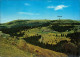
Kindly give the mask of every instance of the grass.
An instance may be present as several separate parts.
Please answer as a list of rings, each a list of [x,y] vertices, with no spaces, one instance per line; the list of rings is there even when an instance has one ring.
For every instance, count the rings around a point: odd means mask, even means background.
[[[19,49],[15,46],[8,43],[7,43],[5,38],[0,37],[0,56],[7,57],[15,57],[16,56],[21,57],[19,56],[24,57],[31,57],[31,53],[27,52],[24,51]]]
[[[28,43],[26,43],[27,45],[25,51],[21,49],[20,50],[17,46],[13,45],[10,45],[12,44],[5,42],[8,41],[4,38],[0,37],[0,56],[9,57],[16,57],[14,56],[23,57],[35,57],[33,56],[37,57],[41,56],[42,57],[67,57],[67,55],[62,53],[57,52],[46,49],[44,49],[40,47],[32,45]],[[20,44],[19,46],[20,46],[24,44]],[[24,41],[24,40],[21,39],[21,41]],[[21,42],[21,43],[22,43],[23,42]]]
[[[17,38],[4,38],[0,36],[0,56],[7,57],[16,57],[14,56],[21,57],[41,57],[39,56],[44,57],[67,57],[67,55],[66,54],[53,51],[52,50],[44,49],[40,47],[27,43],[22,39],[18,40],[15,39]],[[11,43],[14,43],[15,41],[16,45]],[[4,35],[5,35],[5,34],[4,33]],[[24,48],[26,49],[23,49]]]
[[[62,53],[56,52],[51,50],[40,48],[40,47],[29,44],[27,44],[29,49],[28,50],[33,53],[36,54],[38,55],[36,56],[48,57],[67,57],[67,55]]]

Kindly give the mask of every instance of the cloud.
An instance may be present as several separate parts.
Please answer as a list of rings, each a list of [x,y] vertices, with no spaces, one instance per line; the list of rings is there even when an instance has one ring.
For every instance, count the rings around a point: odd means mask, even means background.
[[[57,5],[59,6],[49,6],[46,8],[53,8],[55,10],[60,10],[69,6],[61,5]]]
[[[26,12],[18,12],[18,14],[22,14],[29,15],[40,15],[38,13],[34,13]]]
[[[30,4],[28,3],[26,3],[23,5],[30,6]]]
[[[66,7],[67,7],[69,6],[62,5],[58,5],[58,6],[54,8],[54,10],[58,10],[62,9]]]

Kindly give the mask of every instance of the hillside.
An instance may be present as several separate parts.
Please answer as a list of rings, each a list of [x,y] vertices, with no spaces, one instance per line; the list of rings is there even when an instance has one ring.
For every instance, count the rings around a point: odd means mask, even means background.
[[[49,24],[56,23],[60,23],[64,24],[68,23],[73,24],[73,23],[77,24],[80,23],[80,21],[72,20],[16,20],[6,23],[1,24],[0,26],[4,26],[8,28],[13,27],[17,25],[18,26],[23,26],[21,25],[26,26],[32,27],[31,26],[33,27],[36,26],[40,27],[39,26],[48,26]],[[45,24],[46,24],[47,25],[45,25]]]
[[[52,56],[57,57],[55,56],[62,57],[67,57],[67,55],[62,53],[57,52],[46,49],[41,48],[37,46],[31,45],[33,44],[25,43],[24,40],[20,40],[16,42],[19,42],[15,44],[17,45],[12,44],[14,43],[16,39],[11,39],[9,38],[7,39],[0,36],[0,56],[2,56],[6,57],[4,56],[9,57],[13,57],[17,56],[24,57],[35,57],[33,56],[38,57],[48,57],[46,56],[50,57],[54,57]],[[26,45],[26,46],[23,45],[27,44]],[[11,41],[10,42],[10,40],[11,40]],[[25,49],[25,50],[24,51],[24,49]]]
[[[79,49],[80,45],[80,21],[72,20],[16,20],[6,23],[4,23],[0,25],[0,44],[1,42],[0,47],[1,51],[0,54],[1,56],[5,56],[5,54],[12,56],[14,55],[16,56],[20,55],[21,56],[32,57],[30,56],[35,57],[33,56],[38,57],[48,57],[46,56],[51,57],[68,57],[70,55],[75,56],[79,56],[80,54],[80,47]],[[5,52],[3,51],[6,50]],[[10,49],[7,49],[8,48]],[[14,50],[11,50],[12,49]]]
[[[12,32],[14,31],[12,31],[13,29],[16,33],[17,32],[21,30],[32,28],[43,27],[50,26],[48,27],[52,26],[53,27],[58,24],[61,25],[65,25],[63,26],[67,25],[65,26],[69,25],[68,26],[72,25],[70,26],[74,25],[72,26],[80,25],[80,21],[70,20],[14,20],[16,21],[7,22],[9,23],[4,23],[0,25],[0,31],[1,31],[5,32],[6,30],[10,30]],[[8,34],[9,31],[7,31]],[[62,26],[61,28],[63,28]],[[17,28],[18,28],[19,29],[17,29]],[[15,30],[15,29],[16,29],[16,30]]]

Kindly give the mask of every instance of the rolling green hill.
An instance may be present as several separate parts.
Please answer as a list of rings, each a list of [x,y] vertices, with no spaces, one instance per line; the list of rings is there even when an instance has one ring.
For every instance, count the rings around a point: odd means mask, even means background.
[[[7,38],[3,37],[3,35],[7,35],[5,34],[0,32],[0,34],[2,34],[2,37],[1,35],[0,37],[0,56],[3,57],[48,57],[46,56],[51,57],[55,56],[56,57],[56,56],[61,57],[67,57],[67,55],[66,54],[53,51],[46,49],[44,49],[40,47],[27,43],[22,39],[18,40],[14,38],[10,37]]]
[[[9,22],[0,24],[0,44],[1,42],[0,47],[1,51],[0,55],[3,56],[6,54],[11,56],[15,55],[15,56],[19,55],[21,56],[32,57],[30,56],[35,57],[33,56],[38,57],[48,57],[46,56],[51,57],[51,56],[54,57],[52,56],[67,57],[69,55],[77,56],[80,55],[79,52],[80,54],[80,35],[79,37],[80,33],[80,21],[72,20],[16,20]],[[5,52],[3,51],[6,50]],[[7,49],[8,48],[10,49]],[[11,50],[12,49],[14,50]]]
[[[33,27],[36,26],[40,27],[39,26],[48,26],[50,24],[59,23],[66,24],[67,23],[74,24],[72,23],[79,24],[80,24],[80,21],[72,20],[16,20],[6,23],[1,24],[0,26],[4,26],[8,28],[13,27],[17,25],[18,26],[23,26],[21,25],[26,26],[32,27],[31,26]],[[48,24],[48,25],[47,25],[47,24]]]

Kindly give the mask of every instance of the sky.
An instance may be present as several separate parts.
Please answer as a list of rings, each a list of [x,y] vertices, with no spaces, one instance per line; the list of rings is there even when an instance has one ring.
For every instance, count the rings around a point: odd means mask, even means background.
[[[40,20],[44,19],[53,20],[59,19],[60,18],[56,16],[62,16],[61,19],[69,19],[76,20],[80,20],[80,0],[0,0],[0,19],[1,23],[3,23],[11,21],[20,19],[21,20]]]

